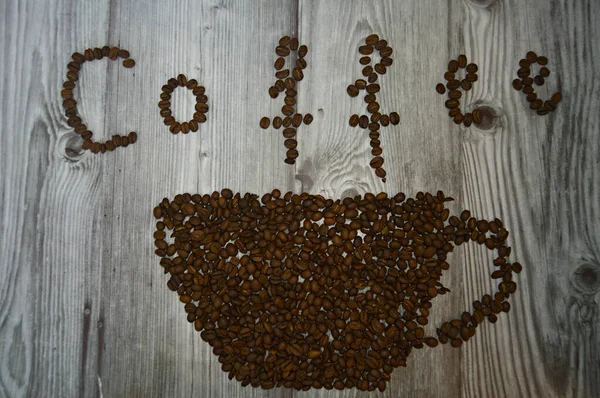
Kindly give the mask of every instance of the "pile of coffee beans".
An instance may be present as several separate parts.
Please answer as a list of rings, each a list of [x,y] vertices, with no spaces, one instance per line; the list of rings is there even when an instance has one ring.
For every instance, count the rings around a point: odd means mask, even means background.
[[[520,67],[517,72],[518,78],[512,81],[513,88],[518,91],[522,91],[530,105],[530,109],[535,110],[538,115],[543,116],[555,110],[557,105],[562,99],[562,94],[557,92],[551,96],[550,100],[544,101],[538,98],[533,85],[541,86],[545,83],[545,79],[550,75],[550,71],[547,67],[548,59],[544,56],[538,56],[534,51],[529,51],[524,59],[519,60]],[[541,66],[537,75],[531,79],[531,67],[537,63]]]
[[[279,45],[274,49],[278,57],[274,64],[276,81],[274,85],[269,88],[268,92],[272,99],[276,99],[280,93],[285,92],[284,103],[281,109],[282,116],[273,117],[272,124],[275,129],[283,128],[283,135],[285,139],[284,145],[287,150],[285,162],[290,165],[295,164],[298,155],[296,135],[298,127],[303,123],[309,125],[313,120],[313,116],[309,113],[304,115],[296,112],[297,82],[303,80],[304,76],[303,70],[307,67],[307,62],[305,58],[308,52],[307,45],[300,45],[298,39],[285,36],[279,40]],[[260,126],[263,130],[269,128],[271,121],[267,116],[260,119]],[[290,67],[285,69],[286,59]],[[291,68],[294,62],[295,66]]]
[[[122,64],[126,68],[131,68],[135,66],[135,61],[131,59],[128,51],[117,47],[105,46],[101,48],[89,48],[85,50],[83,54],[77,52],[72,54],[72,61],[68,63],[67,67],[68,71],[66,75],[67,80],[63,84],[61,95],[63,99],[63,108],[68,119],[67,123],[78,134],[83,138],[84,141],[81,149],[88,150],[95,154],[114,150],[118,147],[126,147],[130,144],[134,144],[137,140],[137,132],[130,132],[127,136],[113,135],[111,140],[102,143],[93,141],[93,134],[83,122],[77,110],[77,102],[74,98],[74,90],[79,79],[79,74],[84,63],[96,60],[100,60],[105,57],[113,61],[119,58],[124,59]]]
[[[391,57],[393,50],[385,39],[380,39],[377,34],[372,34],[367,37],[364,45],[359,47],[358,52],[362,55],[358,62],[363,66],[362,74],[367,80],[359,79],[347,87],[347,93],[352,97],[357,97],[362,90],[365,90],[364,100],[367,105],[367,110],[370,116],[353,114],[349,120],[350,126],[354,127],[358,126],[369,131],[371,150],[373,158],[370,162],[370,166],[374,169],[377,176],[386,182],[386,171],[383,167],[384,159],[382,156],[382,150],[379,131],[381,126],[396,125],[401,121],[398,112],[393,112],[388,115],[380,113],[380,106],[376,99],[376,95],[381,89],[380,85],[376,83],[379,75],[384,75],[393,62]],[[373,66],[373,61],[371,56],[377,50],[380,57],[379,61]]]
[[[462,96],[460,89],[467,91],[471,90],[473,83],[478,80],[478,66],[473,63],[468,63],[466,55],[462,54],[456,59],[449,61],[447,72],[444,74],[444,78],[447,82],[446,85],[439,83],[436,86],[436,91],[442,95],[446,93],[446,87],[448,90],[448,99],[445,103],[445,107],[449,109],[449,115],[457,125],[463,124],[467,128],[473,123],[480,124],[482,120],[482,115],[480,110],[476,109],[471,113],[462,114],[460,107],[460,99]],[[466,69],[466,73],[462,79],[457,75],[461,69]]]
[[[394,368],[405,365],[412,348],[435,347],[439,342],[458,347],[471,338],[485,319],[496,323],[498,313],[509,311],[508,297],[517,291],[512,272],[521,272],[521,264],[507,261],[511,251],[506,242],[508,233],[500,220],[477,220],[466,209],[456,218],[444,205],[450,199],[440,191],[436,195],[419,192],[415,198],[408,198],[402,193],[392,196],[371,193],[341,200],[326,199],[319,195],[282,193],[277,189],[261,197],[224,190],[211,194],[180,194],[172,200],[164,199],[153,211],[158,220],[154,235],[156,250],[165,273],[169,273],[168,288],[177,292],[187,314],[187,319],[211,346],[224,371],[244,385],[268,389],[281,386],[301,390],[313,388],[375,390],[384,390]],[[425,330],[434,297],[450,292],[440,281],[443,272],[450,268],[447,257],[454,247],[472,240],[498,253],[492,278],[500,279],[497,292],[473,303],[473,310],[439,326],[436,337],[427,335]]]
[[[162,86],[161,99],[158,103],[160,109],[160,113],[164,120],[164,124],[169,127],[170,132],[173,134],[181,133],[185,134],[198,131],[199,124],[207,122],[206,114],[209,108],[208,103],[208,98],[205,92],[205,87],[198,84],[195,79],[188,80],[186,75],[180,74],[175,78],[170,78],[165,85]],[[190,121],[180,123],[173,117],[171,107],[171,93],[178,87],[185,87],[191,91],[196,98],[195,113]]]

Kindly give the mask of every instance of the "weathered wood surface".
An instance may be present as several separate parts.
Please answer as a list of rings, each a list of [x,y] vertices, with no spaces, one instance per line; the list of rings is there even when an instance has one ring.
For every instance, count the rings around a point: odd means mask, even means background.
[[[162,198],[185,192],[210,192],[227,186],[235,191],[262,193],[273,189],[305,191],[335,197],[379,191],[416,193],[441,189],[456,199],[453,209],[470,208],[476,217],[501,217],[511,232],[512,257],[524,265],[517,294],[511,297],[512,312],[478,329],[477,336],[457,351],[447,346],[413,352],[407,368],[396,369],[383,396],[546,397],[600,397],[600,347],[598,310],[600,283],[600,52],[600,12],[594,0],[515,0],[391,1],[286,1],[236,2],[7,0],[1,3],[2,29],[0,52],[2,211],[0,278],[0,397],[140,396],[361,396],[356,390],[299,393],[283,389],[268,391],[245,389],[222,373],[216,358],[188,324],[176,296],[165,288],[166,280],[153,253],[151,208]],[[384,185],[369,168],[370,150],[366,133],[347,126],[348,116],[363,109],[363,101],[346,96],[345,87],[360,76],[357,46],[372,31],[387,39],[394,50],[394,64],[381,79],[380,101],[385,112],[399,111],[402,122],[381,132],[389,183]],[[315,122],[299,129],[299,158],[296,166],[285,166],[281,133],[257,128],[260,117],[277,115],[282,101],[271,101],[266,92],[273,79],[274,44],[282,34],[296,35],[309,46],[308,67],[299,89],[299,112],[314,114]],[[69,129],[62,113],[60,91],[70,53],[107,44],[128,48],[138,65],[130,71],[108,60],[85,66],[78,95],[80,111],[97,137],[137,130],[138,144],[100,157],[80,151],[81,142]],[[430,329],[469,307],[471,301],[492,290],[490,257],[481,249],[468,245],[450,256],[453,267],[443,280],[454,292],[435,301]],[[205,84],[210,103],[209,121],[196,134],[171,136],[155,108],[161,84],[180,72]],[[462,101],[465,110],[484,104],[495,114],[488,128],[459,128],[451,122],[435,89],[449,60],[462,52],[479,65],[479,80]],[[552,75],[538,93],[547,96],[560,89],[565,97],[555,113],[542,118],[529,111],[522,95],[511,88],[518,61],[530,49],[548,56]],[[177,116],[191,117],[192,97],[182,93],[174,100]]]

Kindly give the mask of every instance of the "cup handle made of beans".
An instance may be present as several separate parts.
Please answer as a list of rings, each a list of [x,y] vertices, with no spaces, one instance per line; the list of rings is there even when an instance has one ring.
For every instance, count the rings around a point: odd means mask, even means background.
[[[496,269],[491,274],[492,279],[501,279],[497,291],[490,295],[486,294],[480,300],[473,302],[473,310],[469,312],[463,312],[460,318],[446,322],[437,328],[438,340],[444,344],[450,342],[453,347],[460,347],[463,341],[469,340],[475,333],[476,327],[484,322],[486,318],[494,324],[497,320],[497,314],[509,311],[510,306],[507,300],[516,290],[516,284],[513,280],[513,273],[521,272],[521,264],[508,262],[507,258],[510,254],[511,248],[505,245],[509,232],[502,226],[502,222],[497,219],[491,222],[470,218],[465,227],[456,230],[455,246],[458,246],[468,241],[473,241],[483,245],[490,250],[497,250],[498,256],[493,262]]]

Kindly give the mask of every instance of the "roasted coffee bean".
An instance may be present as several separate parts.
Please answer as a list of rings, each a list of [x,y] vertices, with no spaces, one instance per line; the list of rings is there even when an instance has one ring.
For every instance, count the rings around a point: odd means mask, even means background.
[[[457,60],[450,60],[448,64],[448,71],[452,73],[456,73],[458,71],[459,65]]]
[[[362,75],[366,77],[367,77],[373,73],[374,69],[369,64],[362,69]]]
[[[531,72],[530,68],[521,68],[517,71],[517,75],[521,78],[525,78],[529,76]]]
[[[283,136],[286,138],[291,138],[295,136],[296,134],[296,129],[291,127],[290,127],[283,129]]]
[[[555,92],[557,93],[553,94],[550,100],[551,103],[555,105],[557,105],[562,99],[562,94],[559,92]],[[538,60],[539,62],[539,59]]]
[[[359,116],[356,114],[354,114],[350,117],[349,122],[350,126],[355,127],[359,124]]]
[[[293,139],[286,139],[284,143],[284,146],[288,149],[293,149],[297,147],[297,141]]]
[[[282,45],[276,47],[276,54],[282,57],[289,55],[290,51],[290,49],[284,46],[280,46]]]
[[[372,114],[379,111],[377,110],[381,109],[380,108],[379,104],[377,102],[373,102],[367,105],[367,111]]]
[[[394,112],[393,112],[389,114],[390,123],[393,125],[398,125],[400,121],[400,117],[398,113]]]
[[[133,59],[129,58],[129,59],[124,60],[122,64],[125,68],[133,68],[135,65],[135,61]]]
[[[289,43],[290,48],[292,51],[296,51],[298,49],[299,43],[297,38],[292,38]]]
[[[368,55],[372,54],[374,50],[372,45],[362,45],[364,46],[360,46],[358,50],[360,54],[364,55]]]
[[[526,57],[527,61],[531,64],[533,64],[537,62],[537,56],[535,52],[531,51],[529,51],[528,53],[527,51]]]
[[[275,73],[275,77],[280,80],[288,77],[290,73],[288,69],[284,69],[286,70],[282,70]]]
[[[438,83],[436,86],[436,90],[438,93],[439,94],[444,94],[446,92],[446,88],[445,87],[442,83]]]
[[[365,40],[365,43],[368,45],[375,45],[379,40],[379,36],[376,34],[372,34],[368,36],[367,36]]]
[[[467,91],[471,90],[472,86],[472,83],[469,81],[465,79],[464,79],[460,82],[460,86],[463,90]]]
[[[307,63],[305,59],[303,58],[298,58],[296,62],[296,66],[300,69],[305,69],[307,67]]]
[[[388,46],[388,42],[386,40],[380,39],[382,40],[378,40],[374,45],[375,49],[379,51],[381,51],[387,47]]]
[[[267,129],[269,127],[270,123],[270,119],[267,117],[263,117],[263,119],[262,117],[259,124],[262,129]]]
[[[473,63],[471,63],[466,66],[466,71],[469,73],[476,73],[478,70],[478,66],[475,64]]]
[[[369,84],[368,86],[367,84],[366,91],[371,94],[372,94],[376,93],[380,91],[380,86],[377,84]]]
[[[369,123],[369,118],[365,115],[361,115],[359,119],[359,126],[364,129],[365,129],[368,127]]]
[[[380,62],[383,66],[388,67],[392,65],[393,63],[393,59],[388,57],[382,57],[380,61]]]
[[[297,67],[293,69],[292,74],[293,78],[297,81],[299,81],[303,80],[304,75],[303,74],[302,69],[301,69]]]
[[[519,91],[523,88],[523,84],[521,80],[519,79],[514,79],[512,83],[514,89]]]
[[[458,67],[462,69],[466,67],[467,65],[467,59],[466,55],[462,54],[460,54],[457,59]]]
[[[550,70],[546,67],[541,67],[539,70],[539,74],[544,78],[548,77],[550,74]]]
[[[354,85],[349,85],[347,88],[347,93],[352,97],[357,97],[360,92],[358,88]]]
[[[184,122],[182,123],[181,124],[181,131],[183,134],[187,134],[190,131],[188,122]]]
[[[447,108],[449,109],[456,108],[460,105],[459,102],[459,101],[451,99],[450,99],[445,102],[446,109]]]
[[[537,59],[537,63],[542,66],[547,65],[548,61],[548,59],[544,56],[538,56]]]
[[[205,114],[204,113],[196,112],[195,112],[193,116],[194,120],[198,122],[199,123],[205,123],[207,120],[207,118]]]
[[[379,63],[377,64],[376,64],[374,68],[375,72],[381,75],[385,74],[386,72],[386,68],[383,64]]]
[[[291,116],[294,112],[294,108],[293,107],[288,105],[284,105],[281,109],[281,112],[285,115],[287,116]]]
[[[279,93],[279,91],[275,86],[271,86],[268,91],[270,97],[274,99],[278,97]]]
[[[376,82],[378,78],[378,74],[374,72],[370,74],[367,79],[368,83],[372,83]]]
[[[449,71],[444,74],[444,78],[446,81],[450,81],[455,80],[455,73]]]
[[[359,79],[355,81],[354,86],[360,90],[362,90],[366,89],[367,83],[364,79]]]
[[[307,113],[306,115],[305,113],[303,120],[304,124],[309,125],[311,124],[313,120],[313,116],[309,113]]]
[[[474,73],[467,73],[465,77],[466,80],[472,83],[478,80],[478,75]]]
[[[295,127],[299,127],[302,123],[302,115],[298,113],[296,113],[292,118],[292,126]]]
[[[282,69],[285,65],[285,59],[282,57],[278,57],[274,64],[274,68],[277,70],[278,70]]]
[[[462,93],[460,91],[456,90],[451,90],[448,94],[449,98],[452,99],[457,100],[461,98],[462,97]]]
[[[209,109],[209,108],[208,104],[204,103],[196,103],[195,107],[196,111],[202,113],[207,113]]]
[[[281,117],[277,116],[274,118],[273,119],[273,123],[272,123],[274,128],[277,129],[281,128],[282,124],[282,120]]]
[[[534,83],[539,86],[542,86],[544,83],[544,78],[540,75],[538,75],[534,77]]]
[[[292,122],[292,121],[291,117],[288,116],[284,118],[282,122],[283,127],[287,127],[291,126]]]
[[[359,63],[362,65],[366,65],[370,64],[371,60],[371,58],[367,56],[366,56],[359,58]]]
[[[455,90],[459,88],[460,86],[460,82],[457,80],[452,80],[447,83],[446,86],[449,90]]]
[[[195,119],[193,119],[188,122],[190,130],[190,131],[195,132],[197,132],[199,128],[198,123]],[[131,143],[131,139],[130,137],[130,141]]]
[[[298,48],[298,56],[302,58],[306,57],[307,53],[308,53],[308,49],[306,45],[303,45]]]
[[[534,88],[531,86],[525,86],[522,90],[523,93],[527,95],[534,93]]]

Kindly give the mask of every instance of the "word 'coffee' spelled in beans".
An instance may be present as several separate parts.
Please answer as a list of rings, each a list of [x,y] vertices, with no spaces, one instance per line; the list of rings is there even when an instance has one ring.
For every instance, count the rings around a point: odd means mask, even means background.
[[[284,126],[283,135],[286,139],[285,147],[287,148],[285,163],[290,165],[295,164],[298,154],[296,136],[296,129],[302,124],[310,125],[314,117],[310,114],[304,114],[296,113],[297,93],[297,82],[303,80],[304,76],[303,70],[307,68],[307,62],[305,58],[308,52],[307,46],[299,44],[298,39],[285,36],[280,39],[275,51],[278,57],[274,63],[276,83],[268,89],[269,96],[274,99],[278,97],[281,92],[285,92],[284,104],[281,110],[285,120],[278,116],[274,117],[272,125],[276,130]],[[259,125],[263,129],[267,129],[271,125],[271,121],[267,116],[260,119]],[[287,62],[289,68],[283,69]]]
[[[507,246],[508,232],[498,218],[491,221],[474,218],[467,209],[454,217],[444,205],[449,199],[440,191],[436,195],[419,192],[414,199],[400,193],[394,196],[383,193],[333,200],[318,195],[283,193],[276,189],[262,196],[237,193],[224,189],[210,194],[179,194],[172,200],[164,199],[153,210],[157,220],[154,241],[161,266],[169,277],[167,287],[178,294],[188,320],[211,346],[223,370],[242,384],[265,389],[283,387],[305,390],[312,388],[340,389],[355,388],[363,391],[384,390],[394,368],[405,365],[412,348],[435,347],[440,343],[458,347],[471,338],[486,319],[496,323],[498,313],[509,311],[508,297],[517,290],[513,274],[521,271],[521,264],[507,261],[512,249]],[[498,253],[491,276],[499,281],[497,292],[474,302],[471,310],[437,328],[437,336],[427,336],[425,330],[434,298],[450,291],[440,283],[442,273],[450,268],[447,258],[456,245],[472,241]]]
[[[131,68],[135,66],[135,61],[131,59],[128,51],[117,47],[105,46],[101,48],[89,48],[85,50],[83,54],[77,52],[72,54],[72,59],[67,66],[68,71],[66,75],[67,79],[63,84],[63,88],[61,94],[65,111],[65,116],[68,118],[67,123],[75,132],[83,138],[82,150],[90,150],[93,154],[104,153],[107,151],[112,151],[119,147],[126,147],[137,142],[137,132],[131,132],[126,136],[114,135],[103,143],[93,141],[93,134],[83,122],[77,111],[77,102],[74,98],[74,93],[81,69],[84,63],[107,58],[114,61],[120,58],[124,59],[122,65],[126,68]]]
[[[170,78],[164,86],[163,84],[160,98],[162,99],[158,103],[164,124],[169,127],[170,132],[173,134],[195,132],[199,130],[199,124],[205,123],[207,119],[206,113],[209,111],[208,98],[205,92],[205,87],[198,84],[195,79],[188,80],[185,75],[180,74],[175,78]],[[174,90],[179,87],[184,87],[191,90],[196,99],[195,111],[191,120],[180,123],[172,116],[171,103],[171,96]]]
[[[386,182],[386,170],[382,167],[385,159],[381,156],[383,152],[381,145],[379,131],[381,126],[395,125],[399,124],[400,120],[399,114],[395,112],[389,114],[384,114],[380,112],[380,106],[377,100],[376,95],[381,89],[380,85],[376,83],[380,75],[384,75],[393,62],[391,56],[393,49],[389,47],[387,41],[379,38],[378,34],[372,34],[367,37],[364,45],[360,46],[358,51],[362,56],[359,61],[363,66],[362,73],[365,79],[359,79],[347,87],[347,94],[352,97],[357,97],[363,89],[366,93],[363,100],[367,103],[367,110],[370,115],[351,115],[349,121],[350,126],[354,127],[358,126],[364,129],[368,128],[373,158],[369,165],[374,169],[377,176]],[[376,49],[378,51],[379,59],[373,67],[371,57]]]
[[[535,92],[534,85],[541,86],[545,83],[545,79],[550,75],[550,71],[547,67],[548,59],[544,56],[538,56],[534,51],[530,51],[526,54],[526,58],[520,60],[517,74],[518,78],[512,81],[512,85],[515,90],[523,92],[530,104],[530,109],[535,110],[538,115],[543,116],[555,110],[558,104],[562,99],[562,95],[559,91],[552,95],[550,99],[545,101],[537,97]],[[531,76],[531,69],[536,63],[540,65],[539,72],[532,80]]]
[[[449,115],[453,120],[455,124],[462,124],[466,127],[470,127],[472,123],[481,124],[481,111],[477,108],[471,113],[463,114],[460,108],[460,100],[462,96],[461,88],[466,92],[471,90],[473,83],[478,80],[478,66],[473,63],[468,64],[466,55],[462,54],[457,59],[449,61],[447,72],[444,74],[444,78],[447,82],[445,86],[443,83],[438,83],[435,88],[437,93],[442,95],[446,93],[446,89],[448,89],[448,100],[445,101],[445,105],[449,110]],[[465,73],[463,78],[456,76],[464,69]]]

